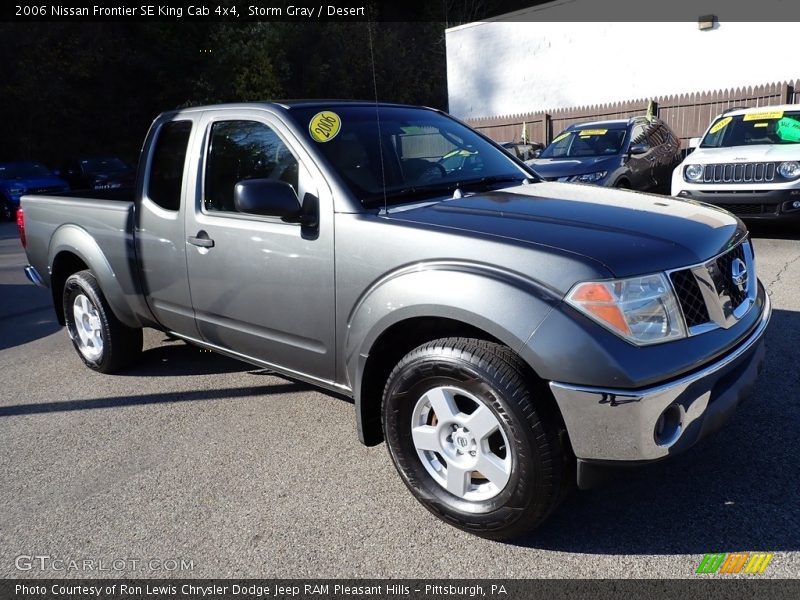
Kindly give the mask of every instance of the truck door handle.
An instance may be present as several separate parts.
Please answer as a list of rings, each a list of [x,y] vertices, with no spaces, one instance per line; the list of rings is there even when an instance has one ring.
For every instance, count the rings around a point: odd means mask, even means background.
[[[215,244],[214,240],[208,237],[208,234],[204,231],[201,230],[196,237],[191,236],[186,239],[191,244],[203,248],[213,248]]]

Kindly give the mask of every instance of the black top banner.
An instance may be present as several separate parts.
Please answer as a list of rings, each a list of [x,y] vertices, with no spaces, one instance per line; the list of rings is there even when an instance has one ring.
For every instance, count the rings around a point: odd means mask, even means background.
[[[659,0],[487,0],[479,2],[464,2],[460,0],[407,0],[402,3],[383,3],[373,0],[199,0],[188,2],[148,3],[154,0],[113,1],[107,2],[17,2],[0,7],[0,21],[14,22],[39,21],[66,22],[89,21],[198,21],[248,22],[257,21],[280,22],[354,22],[365,21],[388,22],[440,22],[450,27],[477,21],[496,20],[511,22],[592,22],[622,21],[645,22],[668,21],[697,21],[710,16],[719,21],[800,21],[800,2],[784,0],[761,0],[757,2],[731,2],[727,0],[672,0],[666,3]]]

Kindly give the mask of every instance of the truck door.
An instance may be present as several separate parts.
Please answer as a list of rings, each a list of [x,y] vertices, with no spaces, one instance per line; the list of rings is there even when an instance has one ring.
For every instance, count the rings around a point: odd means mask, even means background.
[[[208,342],[285,369],[329,381],[334,379],[335,296],[334,291],[333,205],[331,192],[302,146],[274,115],[264,110],[242,108],[241,112],[209,113],[202,123],[202,139],[198,136],[198,153],[201,157],[202,177],[196,177],[193,208],[186,211],[187,259],[192,301],[200,334]],[[233,206],[234,188],[237,182],[252,178],[278,180],[288,183],[296,190],[301,201],[316,201],[319,205],[319,224],[312,229],[277,218],[240,213]]]
[[[145,145],[149,149],[148,156],[141,157],[145,164],[138,193],[141,200],[137,208],[135,233],[136,249],[144,295],[153,315],[165,328],[185,335],[196,336],[197,330],[192,309],[187,276],[184,222],[181,210],[188,171],[186,157],[196,116],[178,116],[152,127]]]

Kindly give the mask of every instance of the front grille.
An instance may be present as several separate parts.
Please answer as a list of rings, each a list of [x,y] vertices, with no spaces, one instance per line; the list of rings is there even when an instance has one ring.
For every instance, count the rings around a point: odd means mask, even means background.
[[[776,214],[778,203],[761,204],[733,204],[719,203],[718,206],[736,215],[748,216],[749,215],[755,215]]]
[[[719,270],[722,276],[722,288],[721,292],[727,293],[731,300],[732,307],[738,307],[746,298],[746,292],[741,290],[733,283],[732,264],[737,259],[746,262],[743,246],[744,245],[740,244],[729,252],[719,257],[716,262]]]
[[[775,177],[776,167],[774,162],[760,162],[758,163],[733,163],[711,164],[706,165],[704,169],[703,180],[704,183],[737,183],[770,182],[774,181]]]
[[[703,264],[670,272],[669,276],[690,334],[696,334],[706,329],[691,329],[703,325],[729,327],[744,315],[735,311],[745,305],[749,307],[755,299],[756,279],[753,269],[752,250],[748,241],[739,244],[727,252]],[[743,277],[744,291],[734,282],[734,271]],[[734,262],[738,260],[745,264],[734,267]]]
[[[670,276],[684,315],[687,327],[692,327],[709,322],[710,317],[698,284],[693,274],[688,270],[674,271]]]

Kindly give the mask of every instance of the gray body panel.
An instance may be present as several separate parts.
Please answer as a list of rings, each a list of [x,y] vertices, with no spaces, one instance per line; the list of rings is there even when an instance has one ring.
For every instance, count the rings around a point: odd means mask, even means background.
[[[151,326],[155,324],[139,285],[138,276],[139,269],[134,248],[133,226],[135,206],[133,202],[99,200],[90,198],[47,196],[24,196],[21,203],[26,215],[26,229],[28,240],[27,252],[29,261],[42,277],[44,285],[50,286],[51,267],[60,253],[73,253],[93,271],[109,303],[120,320],[130,326]]]
[[[71,251],[93,269],[114,313],[127,325],[158,327],[227,354],[354,396],[360,424],[366,404],[380,399],[361,397],[365,366],[377,341],[389,328],[421,316],[462,322],[504,343],[518,353],[542,379],[568,384],[633,389],[673,379],[724,355],[745,340],[759,321],[762,303],[731,328],[644,348],[626,342],[565,304],[562,299],[575,282],[654,273],[691,265],[720,253],[747,234],[739,219],[704,204],[581,185],[538,183],[385,210],[363,209],[281,105],[235,105],[192,109],[160,116],[148,135],[140,163],[136,203],[69,198],[24,197],[30,263],[50,285],[48,273],[58,251]],[[269,217],[204,212],[202,197],[204,159],[210,125],[219,118],[257,120],[273,128],[300,162],[300,197],[314,196],[319,206],[319,225],[311,228]],[[169,215],[149,201],[145,189],[154,134],[163,122],[180,118],[194,121],[184,175],[181,210]],[[188,238],[202,233],[215,241],[213,249],[189,245]]]

